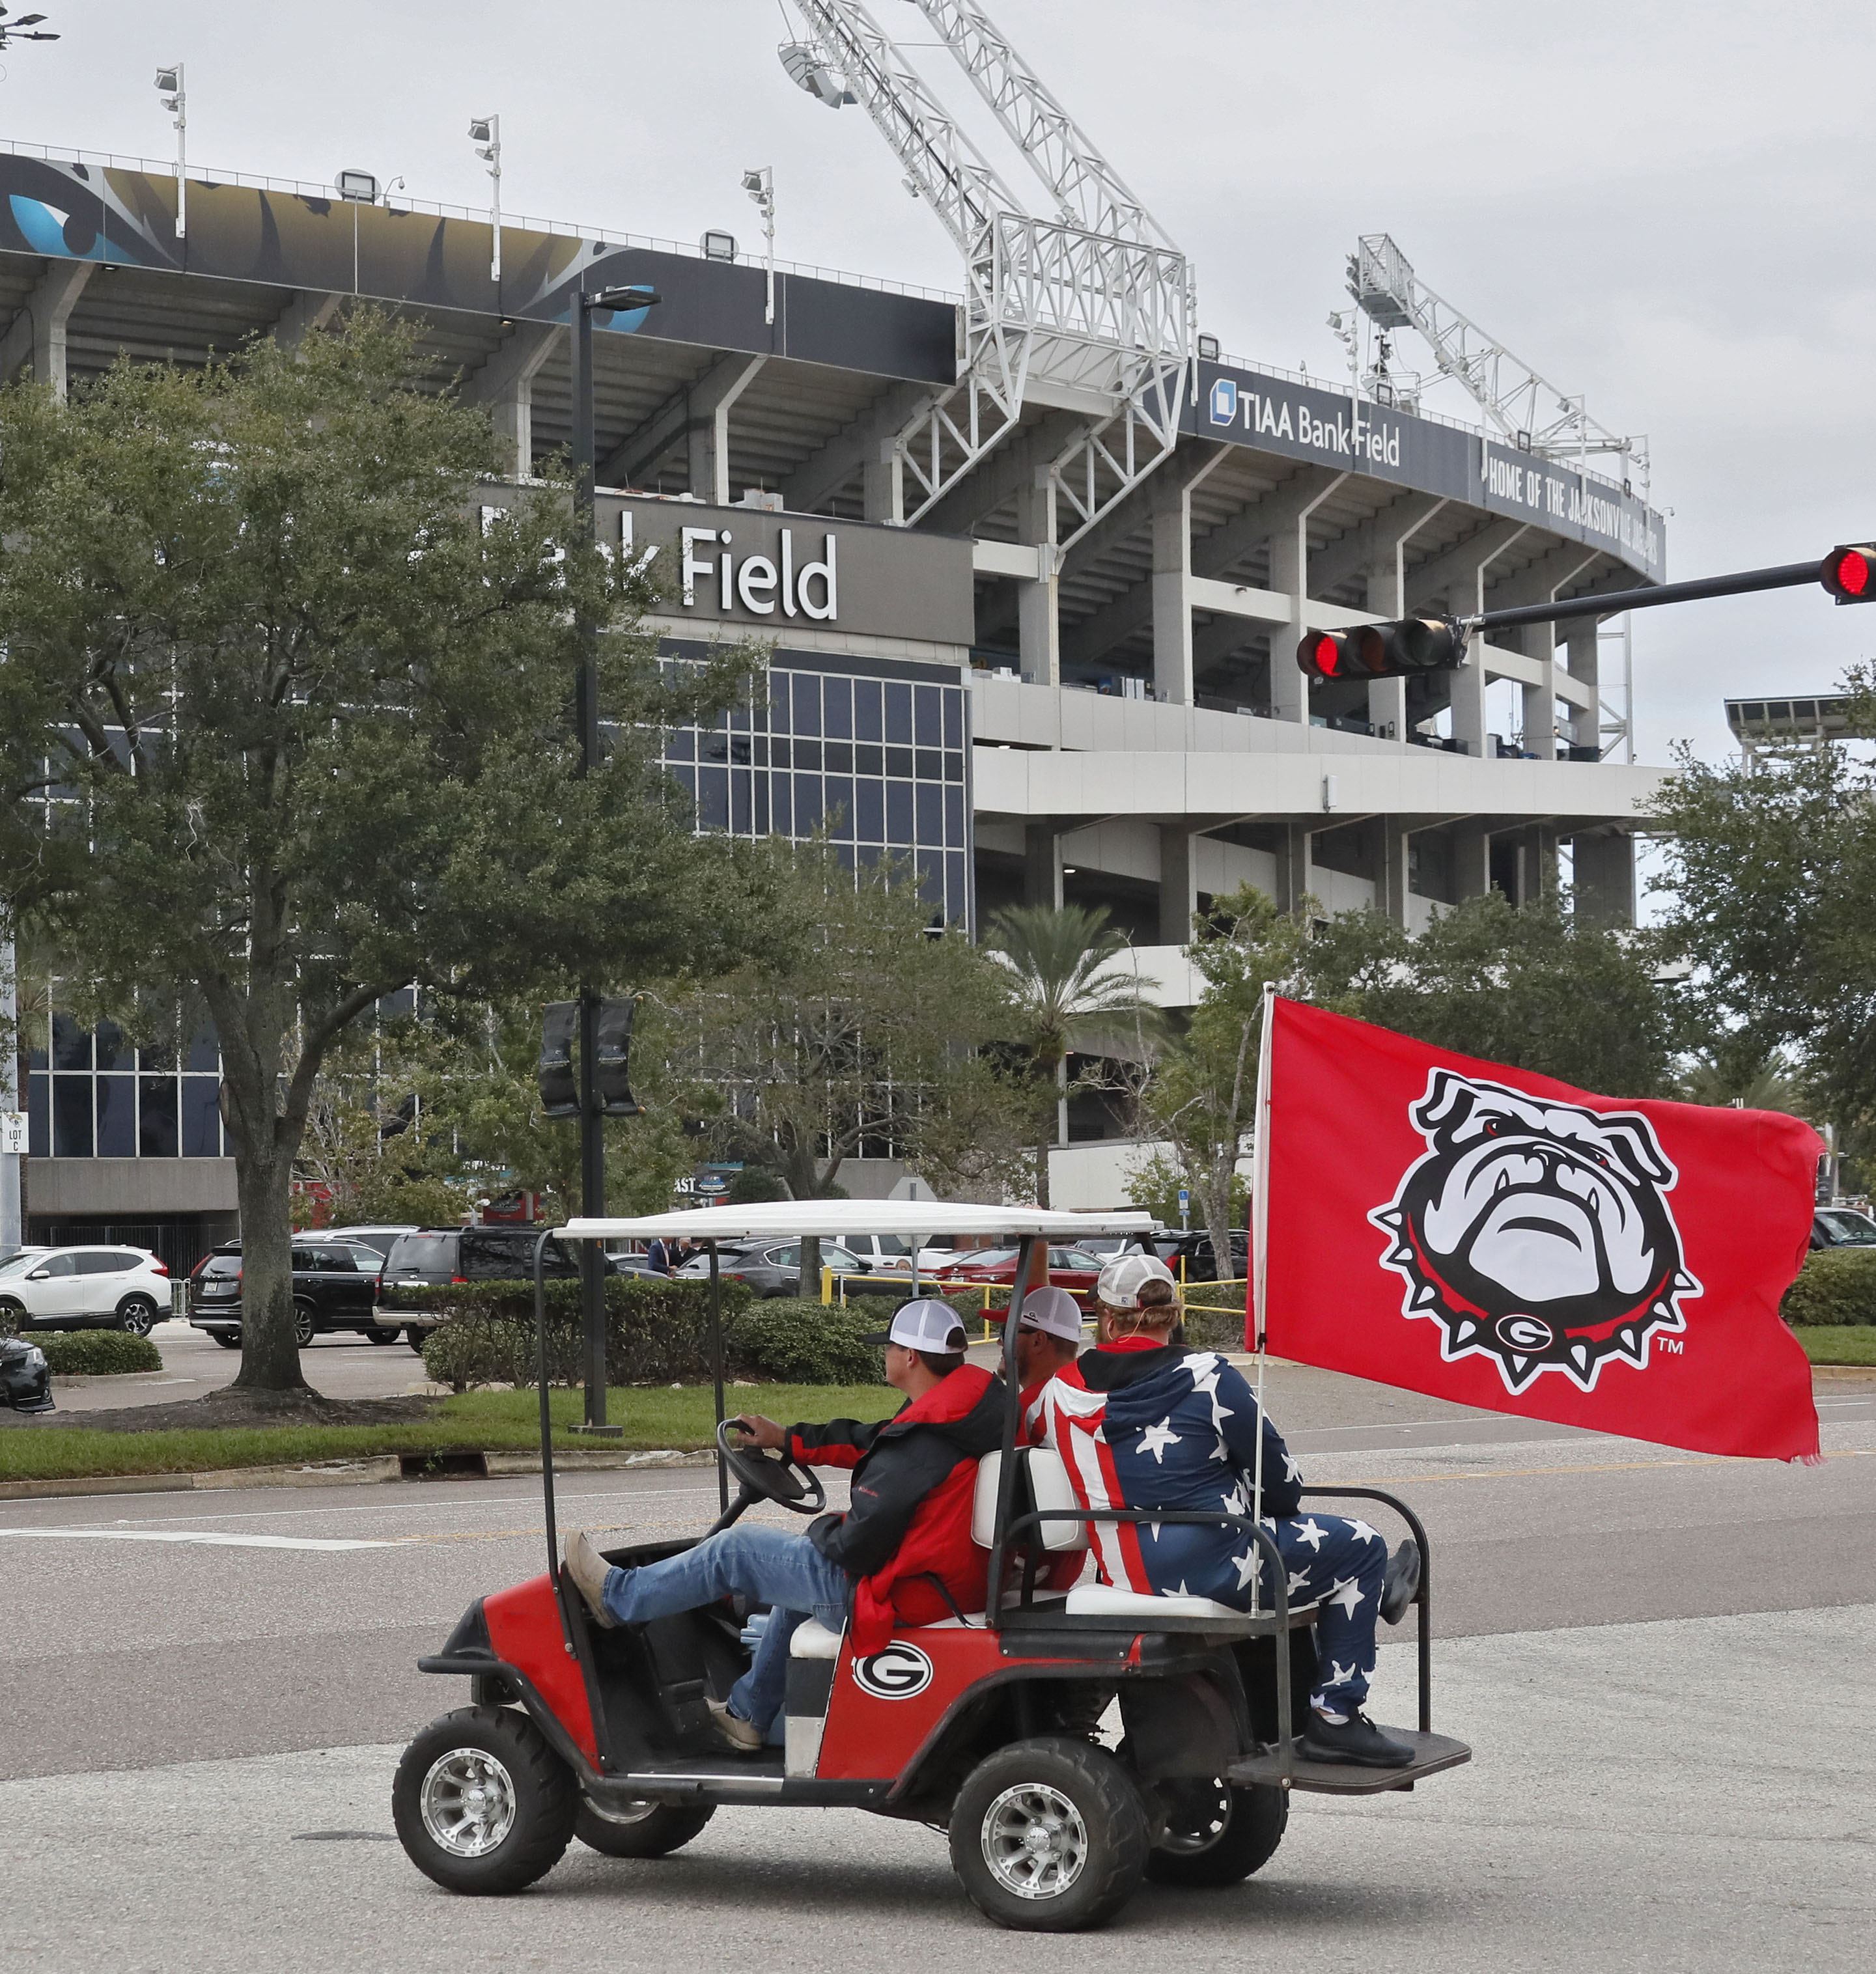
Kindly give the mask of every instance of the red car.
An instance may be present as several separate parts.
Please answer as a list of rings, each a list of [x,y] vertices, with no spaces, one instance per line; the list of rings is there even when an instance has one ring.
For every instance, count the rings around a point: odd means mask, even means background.
[[[932,1271],[949,1287],[966,1288],[987,1284],[1009,1288],[1015,1280],[1018,1251],[1012,1247],[972,1251],[961,1256],[956,1262]],[[1094,1293],[1104,1258],[1075,1248],[1052,1247],[1048,1251],[1048,1283],[1068,1290],[1083,1309],[1091,1311],[1095,1305]]]

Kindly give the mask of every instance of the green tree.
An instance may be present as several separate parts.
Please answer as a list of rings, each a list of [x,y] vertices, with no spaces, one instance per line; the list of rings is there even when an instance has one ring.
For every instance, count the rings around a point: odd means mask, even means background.
[[[1263,995],[1267,984],[1287,982],[1297,972],[1309,939],[1314,900],[1291,914],[1281,912],[1266,894],[1248,884],[1215,900],[1212,912],[1194,920],[1194,939],[1186,950],[1205,985],[1185,1031],[1163,1048],[1143,1104],[1147,1122],[1170,1146],[1218,1258],[1230,1255],[1229,1235],[1241,1222],[1243,1183],[1236,1170],[1253,1134]]]
[[[1051,1145],[1064,1138],[1068,1058],[1074,1053],[1137,1061],[1145,1057],[1164,1024],[1158,1009],[1145,1000],[1125,935],[1110,924],[1105,908],[1007,907],[992,916],[985,931],[985,946],[1000,956],[1007,969],[1011,1022],[1005,1035],[1022,1052],[1031,1088],[1036,1200],[1045,1209],[1049,1205],[1048,1154]]]
[[[938,1187],[950,1187],[997,1157],[999,1119],[1012,1110],[1009,1090],[977,1051],[1004,1026],[1006,976],[959,930],[932,929],[929,907],[895,867],[851,874],[826,846],[804,846],[789,857],[777,916],[793,930],[782,952],[695,991],[676,1011],[694,1023],[696,1057],[685,1073],[717,1089],[721,1107],[710,1126],[719,1149],[776,1171],[799,1199],[828,1196],[838,1189],[843,1162],[870,1143],[891,1145],[896,1156]]]
[[[1846,746],[1714,765],[1698,762],[1685,749],[1660,791],[1651,815],[1668,835],[1663,933],[1694,966],[1688,992],[1724,1081],[1742,1087],[1773,1052],[1783,1052],[1799,1071],[1824,1114],[1845,1130],[1876,1114],[1876,766]],[[1857,728],[1876,732],[1876,705],[1868,674],[1855,671],[1845,681]]]
[[[1687,1044],[1686,1015],[1678,987],[1662,977],[1661,941],[1649,933],[1583,924],[1561,900],[1548,896],[1516,909],[1496,890],[1443,911],[1415,938],[1373,911],[1341,914],[1317,929],[1304,953],[1298,979],[1307,998],[1441,1048],[1541,1073],[1591,1090],[1632,1097],[1672,1094],[1676,1058]]]
[[[85,1000],[133,1028],[181,1005],[207,1011],[218,1035],[244,1240],[243,1385],[277,1391],[303,1386],[290,1312],[289,1189],[318,1074],[337,1039],[387,995],[409,984],[484,999],[709,971],[735,957],[761,916],[749,902],[749,860],[723,841],[700,841],[654,765],[659,728],[729,697],[749,669],[740,652],[674,686],[631,624],[649,596],[639,577],[570,534],[565,490],[543,490],[485,528],[476,485],[502,464],[486,415],[428,389],[408,333],[369,313],[288,355],[267,342],[201,372],[121,365],[67,405],[29,386],[0,398],[0,891],[86,965]],[[569,718],[584,619],[601,623],[601,706],[618,722],[605,762],[582,778]]]

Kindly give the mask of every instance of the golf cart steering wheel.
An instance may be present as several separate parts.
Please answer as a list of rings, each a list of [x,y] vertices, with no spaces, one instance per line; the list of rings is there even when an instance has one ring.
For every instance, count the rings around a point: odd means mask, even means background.
[[[738,1443],[730,1436],[737,1426],[735,1419],[726,1419],[716,1428],[716,1439],[720,1451],[743,1490],[752,1497],[772,1501],[795,1513],[812,1516],[825,1511],[825,1491],[818,1477],[781,1451]]]

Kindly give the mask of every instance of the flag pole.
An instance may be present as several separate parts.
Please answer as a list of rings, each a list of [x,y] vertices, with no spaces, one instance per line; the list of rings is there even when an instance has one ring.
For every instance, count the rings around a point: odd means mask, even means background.
[[[1274,997],[1274,984],[1265,982],[1261,1003],[1260,1048],[1254,1107],[1251,1212],[1251,1248],[1250,1292],[1255,1366],[1254,1392],[1258,1436],[1254,1458],[1252,1517],[1261,1526],[1264,1437],[1264,1397],[1266,1356],[1266,1308],[1271,1090],[1271,1063]],[[1260,1607],[1261,1568],[1253,1579],[1252,1615],[1257,1615]]]

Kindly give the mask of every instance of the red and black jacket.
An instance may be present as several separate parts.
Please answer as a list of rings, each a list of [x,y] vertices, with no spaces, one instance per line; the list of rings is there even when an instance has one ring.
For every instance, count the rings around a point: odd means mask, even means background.
[[[853,1583],[852,1628],[856,1652],[877,1651],[888,1641],[895,1622],[914,1626],[984,1608],[987,1556],[971,1540],[970,1527],[978,1460],[1001,1443],[1005,1387],[985,1369],[967,1363],[886,1421],[841,1420],[790,1428],[787,1450],[800,1463],[851,1468],[851,1506],[846,1512],[818,1517],[805,1532],[820,1553],[847,1572]]]

